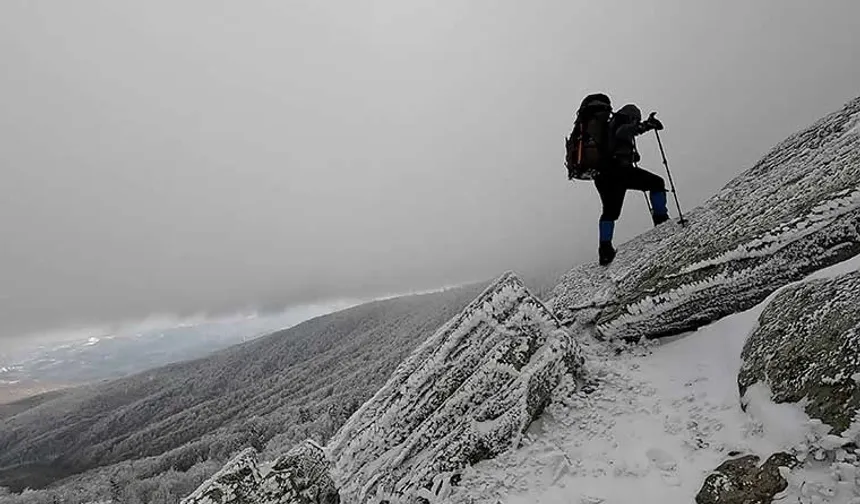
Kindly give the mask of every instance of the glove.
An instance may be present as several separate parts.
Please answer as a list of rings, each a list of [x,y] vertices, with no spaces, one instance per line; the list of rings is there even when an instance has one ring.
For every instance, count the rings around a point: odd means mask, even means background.
[[[653,129],[658,131],[664,128],[663,124],[656,118],[656,112],[652,112],[644,122],[649,129]]]
[[[650,117],[641,123],[645,131],[652,130],[662,130],[663,126],[661,122],[655,118]]]

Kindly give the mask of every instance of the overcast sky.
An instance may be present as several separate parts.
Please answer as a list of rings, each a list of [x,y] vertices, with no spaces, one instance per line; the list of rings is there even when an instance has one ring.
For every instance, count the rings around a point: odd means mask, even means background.
[[[23,335],[37,330],[144,317],[149,314],[231,310],[416,290],[495,276],[507,269],[536,271],[596,259],[598,200],[592,184],[567,182],[563,161],[563,141],[581,97],[590,92],[608,92],[616,106],[635,101],[646,112],[657,109],[666,126],[664,140],[683,205],[692,209],[783,138],[860,94],[860,4],[857,0],[692,2],[688,0],[639,2],[422,0],[236,1],[3,0],[0,11],[0,336]],[[631,193],[619,226],[619,242],[648,228],[644,200]],[[650,135],[642,140],[643,166],[664,174]]]

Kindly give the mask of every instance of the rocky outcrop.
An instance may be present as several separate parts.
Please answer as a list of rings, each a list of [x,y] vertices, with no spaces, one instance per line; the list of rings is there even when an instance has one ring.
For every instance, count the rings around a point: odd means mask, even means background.
[[[517,445],[520,436],[549,402],[551,392],[565,375],[577,374],[584,361],[577,343],[552,314],[513,273],[506,273],[489,287],[463,311],[429,337],[396,370],[382,389],[347,421],[325,449],[309,440],[272,463],[258,466],[254,460],[255,452],[248,449],[186,499],[182,504],[205,504],[251,502],[258,504],[324,504],[378,502],[423,502],[447,488],[460,469]]]
[[[256,493],[260,479],[260,474],[256,459],[257,452],[252,448],[248,448],[237,455],[194,492],[180,502],[183,504],[245,504],[249,502],[256,502],[252,499]]]
[[[833,428],[833,434],[841,434],[850,427],[860,406],[860,272],[853,272],[831,280],[814,280],[787,289],[774,298],[761,314],[758,327],[747,341],[742,353],[743,364],[737,379],[742,396],[750,386],[760,382],[768,386],[775,402],[802,402],[809,417],[821,420]]]
[[[189,496],[182,500],[182,504],[340,504],[339,495],[329,474],[329,465],[322,448],[312,440],[307,440],[276,460],[271,464],[257,464],[256,451],[251,448],[244,450]]]
[[[551,392],[564,375],[578,372],[583,362],[579,347],[548,309],[528,292],[516,276],[508,272],[495,282],[460,314],[430,337],[401,364],[383,388],[357,411],[335,436],[327,448],[334,465],[333,474],[345,502],[425,502],[433,492],[447,486],[457,471],[472,463],[492,457],[515,445],[523,432],[549,401]]]
[[[614,264],[604,269],[593,263],[572,269],[554,291],[551,306],[560,318],[596,324],[598,332],[608,338],[662,337],[693,329],[719,318],[754,306],[780,287],[802,278],[811,272],[836,263],[860,253],[860,99],[856,99],[841,109],[781,143],[749,170],[728,184],[722,191],[688,216],[689,223],[684,229],[672,221],[620,246]]]
[[[788,482],[782,473],[796,466],[797,462],[795,458],[786,453],[778,453],[773,455],[763,464],[759,466],[760,458],[754,455],[750,455],[725,461],[712,474],[708,476],[702,488],[696,497],[696,504],[771,504],[775,495],[788,488]]]
[[[330,465],[321,446],[309,439],[274,461],[268,472],[264,475],[257,491],[258,496],[255,502],[262,504],[339,504],[340,500],[338,492],[330,475]]]

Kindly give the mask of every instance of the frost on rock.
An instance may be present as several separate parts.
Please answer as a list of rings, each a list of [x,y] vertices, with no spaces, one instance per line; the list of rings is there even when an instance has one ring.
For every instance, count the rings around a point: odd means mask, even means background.
[[[732,313],[751,308],[779,288],[818,270],[860,253],[860,98],[780,143],[770,153],[688,216],[689,225],[682,228],[673,220],[621,246],[614,263],[605,269],[592,263],[570,270],[553,292],[552,308],[560,319],[594,323],[602,336],[633,339],[671,335],[693,329]]]
[[[860,372],[860,272],[854,272],[829,280],[813,280],[787,289],[775,297],[761,314],[758,327],[749,338],[742,353],[743,362],[738,378],[741,395],[758,382],[770,388],[775,403],[802,403],[806,413],[832,427],[834,434],[842,434],[850,428],[860,404],[860,384],[856,378]]]
[[[358,410],[338,432],[326,448],[334,465],[333,474],[345,502],[425,502],[441,497],[463,468],[478,461],[491,458],[517,444],[523,432],[548,403],[552,391],[564,376],[578,373],[582,365],[580,347],[547,308],[527,290],[514,274],[507,272],[460,313],[419,346],[397,369],[382,389]]]
[[[329,473],[330,465],[321,446],[311,440],[307,440],[270,464],[257,464],[256,452],[252,447],[244,450],[189,496],[182,500],[183,504],[339,504],[340,498]]]
[[[258,496],[256,502],[263,504],[336,504],[340,502],[338,492],[330,475],[330,465],[321,446],[311,440],[307,440],[284,455],[275,460],[268,473],[263,476],[257,492]]]
[[[260,476],[256,460],[256,452],[252,447],[244,450],[236,456],[204,483],[194,492],[180,502],[182,504],[241,504],[253,502]]]

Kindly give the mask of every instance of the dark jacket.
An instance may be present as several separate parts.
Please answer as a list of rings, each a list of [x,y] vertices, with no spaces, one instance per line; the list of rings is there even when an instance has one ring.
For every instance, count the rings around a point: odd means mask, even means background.
[[[617,167],[627,167],[632,166],[639,161],[640,157],[636,147],[635,137],[644,133],[650,130],[645,124],[623,115],[617,114],[611,119],[609,128],[610,132],[609,147],[610,147],[611,163],[610,169]]]

